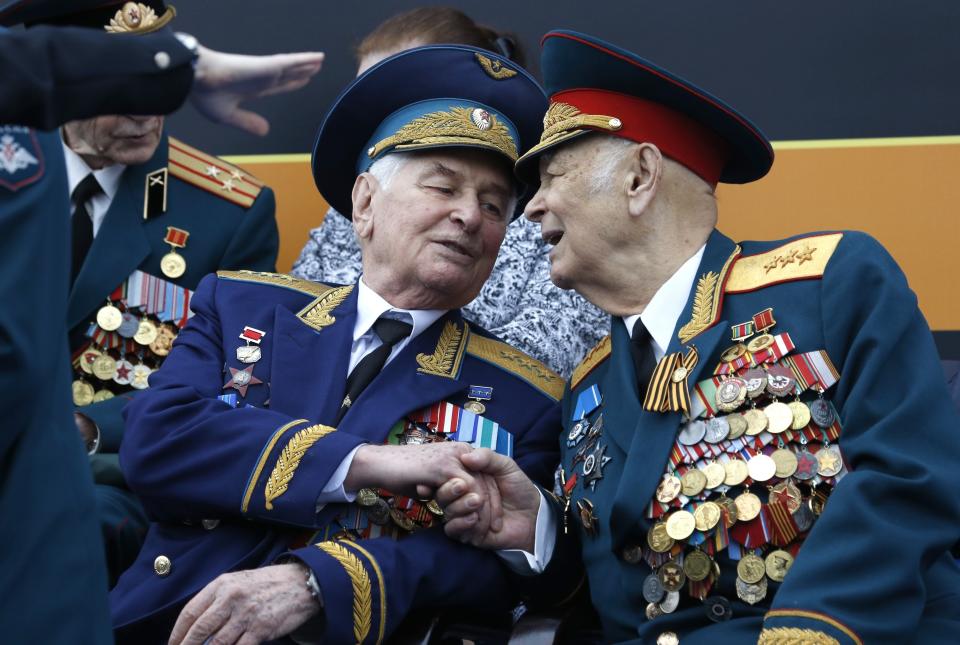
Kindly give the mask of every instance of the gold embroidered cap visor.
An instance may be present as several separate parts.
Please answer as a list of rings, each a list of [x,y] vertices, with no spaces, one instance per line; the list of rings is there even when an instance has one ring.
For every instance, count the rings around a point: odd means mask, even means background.
[[[566,30],[556,30],[545,35],[542,41],[541,66],[551,105],[544,119],[544,131],[540,142],[521,156],[516,167],[517,177],[529,184],[537,184],[539,156],[549,149],[591,132],[606,133],[633,141],[654,143],[667,156],[688,168],[709,183],[746,183],[760,178],[768,172],[773,162],[773,150],[764,134],[753,124],[727,104],[691,83],[630,52],[588,35]]]
[[[144,0],[138,3],[122,0],[13,0],[0,5],[0,24],[7,26],[22,24],[27,26],[42,25],[70,26],[94,28],[111,33],[142,34],[154,32],[166,26],[176,15],[176,9],[162,0]]]
[[[334,209],[349,219],[352,211],[351,193],[357,175],[365,171],[377,160],[390,153],[442,148],[470,148],[488,150],[513,165],[521,151],[530,147],[539,140],[542,116],[548,105],[543,90],[525,70],[491,52],[467,46],[435,45],[404,51],[379,63],[354,80],[337,98],[320,127],[313,150],[312,165],[315,182],[321,194]],[[520,198],[514,217],[520,214],[526,202],[525,195]]]

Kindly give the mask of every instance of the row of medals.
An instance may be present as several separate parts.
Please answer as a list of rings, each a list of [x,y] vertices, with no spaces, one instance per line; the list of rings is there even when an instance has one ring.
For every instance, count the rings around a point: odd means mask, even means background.
[[[114,356],[109,350],[92,345],[84,351],[80,363],[81,375],[72,383],[73,401],[76,406],[84,406],[112,398],[115,394],[114,389],[124,391],[130,388],[143,390],[147,388],[149,376],[158,369],[163,358],[167,356],[177,335],[177,328],[171,323],[160,323],[144,315],[139,317],[128,311],[123,311],[111,302],[99,309],[96,316],[97,326],[104,331],[116,333],[125,340],[132,340],[141,347],[137,364],[128,361],[124,353]],[[143,362],[143,355],[148,349],[156,366],[152,368]],[[100,381],[98,390],[86,377],[90,374]],[[106,386],[111,382],[115,384],[111,389]]]
[[[700,504],[694,511],[678,510],[655,523],[648,531],[647,545],[651,551],[661,554],[671,551],[676,543],[686,541],[696,531],[709,532],[722,521],[728,529],[738,522],[751,522],[761,513],[762,503],[759,497],[747,489],[735,498],[726,497],[726,488],[743,485],[749,479],[760,484],[776,478],[782,480],[770,489],[771,495],[784,495],[800,534],[807,532],[821,512],[829,494],[829,487],[810,486],[806,483],[818,476],[828,478],[837,475],[842,467],[839,449],[828,444],[815,454],[808,451],[802,439],[800,448],[796,453],[782,444],[770,455],[758,453],[746,461],[735,457],[723,464],[713,460],[702,468],[690,468],[681,477],[666,473],[656,492],[657,502],[668,504],[681,495],[691,498],[720,489],[720,497]],[[774,365],[766,369],[753,367],[741,377],[730,377],[720,383],[716,392],[716,406],[728,415],[688,422],[679,433],[678,442],[686,446],[694,446],[702,441],[713,444],[768,432],[776,436],[788,430],[803,431],[812,421],[824,431],[833,425],[836,418],[831,405],[821,397],[806,403],[798,398],[786,404],[778,399],[793,394],[796,382],[789,367]],[[680,602],[679,593],[687,581],[698,582],[721,576],[719,564],[697,547],[684,555],[682,565],[671,558],[646,578],[643,585],[643,594],[647,602],[646,615],[650,619],[675,610]],[[745,553],[737,565],[736,591],[739,598],[749,604],[756,604],[766,597],[768,580],[783,581],[794,557],[786,550],[776,548],[763,557],[754,553]],[[726,620],[731,614],[729,601],[719,595],[704,599],[706,613],[714,621]],[[642,559],[642,548],[638,546],[624,550],[624,560],[636,564]],[[770,402],[761,409],[755,402],[765,396]],[[804,496],[794,479],[809,490]],[[737,410],[747,403],[751,407],[742,413]]]

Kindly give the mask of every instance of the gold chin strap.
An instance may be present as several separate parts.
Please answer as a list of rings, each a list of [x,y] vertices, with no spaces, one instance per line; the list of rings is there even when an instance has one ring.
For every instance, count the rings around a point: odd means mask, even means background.
[[[170,22],[176,15],[176,9],[172,5],[167,8],[163,15],[158,17],[154,10],[142,3],[126,2],[104,28],[107,33],[142,34],[149,33],[159,30]]]

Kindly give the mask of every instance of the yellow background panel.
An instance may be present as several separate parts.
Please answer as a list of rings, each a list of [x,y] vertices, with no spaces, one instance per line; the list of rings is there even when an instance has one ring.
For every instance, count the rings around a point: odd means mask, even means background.
[[[761,181],[741,186],[721,185],[718,192],[721,230],[735,239],[777,239],[801,232],[830,229],[858,229],[874,235],[891,253],[904,270],[933,330],[960,330],[960,219],[956,210],[960,204],[960,141],[955,137],[945,138],[816,142],[787,142],[775,145],[778,154],[772,172]],[[281,243],[278,271],[288,271],[307,238],[307,232],[321,222],[327,206],[314,187],[307,155],[228,157],[274,188],[277,194]]]

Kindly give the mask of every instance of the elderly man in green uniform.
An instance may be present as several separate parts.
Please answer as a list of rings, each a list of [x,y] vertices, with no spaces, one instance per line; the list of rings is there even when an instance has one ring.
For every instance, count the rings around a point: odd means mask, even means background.
[[[135,556],[146,529],[146,519],[136,499],[126,489],[115,462],[123,431],[122,409],[135,393],[148,387],[149,375],[159,368],[180,328],[188,320],[190,296],[203,276],[219,269],[273,270],[279,245],[273,191],[244,171],[165,134],[163,116],[112,115],[68,122],[60,129],[71,208],[73,260],[67,316],[74,371],[73,391],[77,425],[91,452],[101,453],[93,459],[100,519],[106,543],[111,583]],[[114,34],[150,34],[167,26],[177,12],[161,0],[140,3],[77,1],[51,3],[13,3],[0,13],[3,24],[62,25],[91,28]]]
[[[960,625],[960,569],[948,551],[960,536],[960,497],[956,496],[957,418],[945,387],[932,337],[903,274],[885,250],[866,234],[846,230],[815,233],[778,241],[736,243],[717,231],[716,183],[743,183],[762,178],[773,164],[772,148],[759,130],[725,103],[637,55],[583,34],[558,30],[543,40],[542,70],[551,100],[542,141],[517,162],[520,176],[539,174],[540,188],[525,210],[551,244],[552,279],[612,313],[611,332],[575,369],[564,398],[561,455],[552,505],[505,457],[480,451],[461,457],[466,466],[497,476],[504,509],[503,528],[493,532],[469,509],[482,497],[454,479],[442,486],[437,497],[446,506],[448,534],[493,548],[525,548],[541,563],[553,548],[551,520],[560,532],[546,575],[574,577],[579,563],[563,554],[575,537],[607,640],[652,643],[938,643],[955,641]]]

